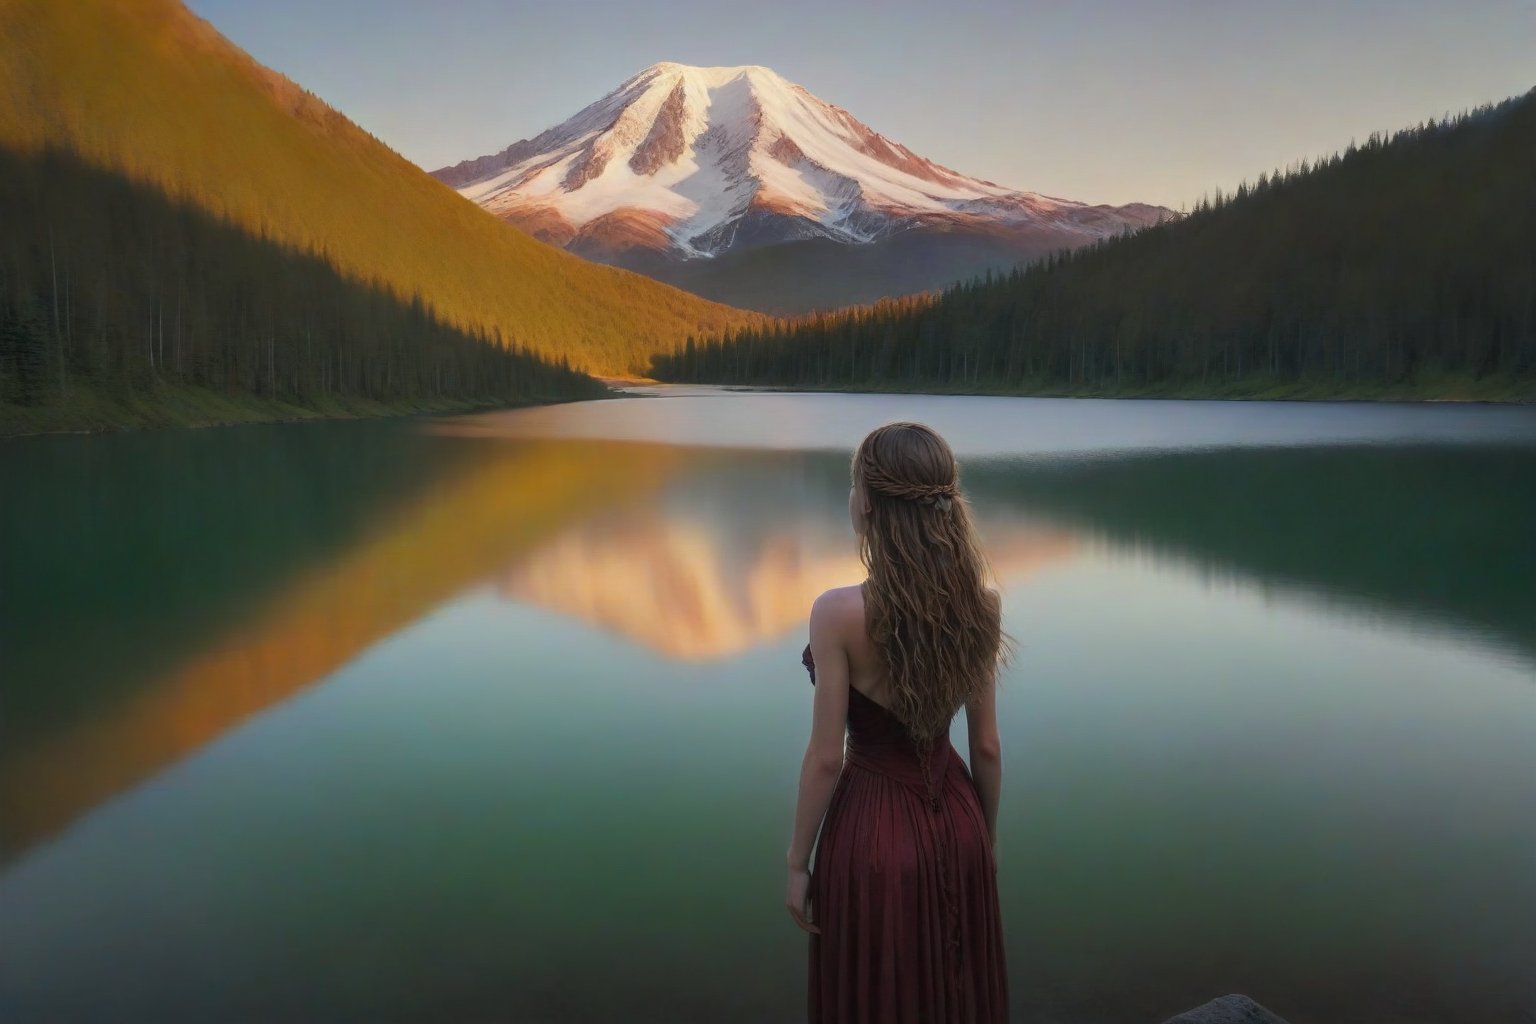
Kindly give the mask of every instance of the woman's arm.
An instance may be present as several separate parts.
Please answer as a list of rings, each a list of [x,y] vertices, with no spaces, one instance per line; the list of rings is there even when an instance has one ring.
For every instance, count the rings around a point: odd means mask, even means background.
[[[989,836],[995,847],[997,836],[996,822],[1002,779],[1002,760],[995,708],[996,668],[967,704],[966,709],[970,768],[984,814]],[[988,594],[1000,620],[1001,614],[1001,595],[989,587]]]
[[[1002,757],[996,719],[995,700],[996,679],[994,674],[966,704],[970,768],[984,814],[989,836],[995,846],[997,835],[996,823],[1002,778]]]
[[[845,597],[831,590],[816,599],[810,615],[810,646],[816,668],[811,735],[802,761],[792,839],[786,858],[790,876],[789,910],[808,931],[811,918],[797,893],[802,891],[815,841],[842,767],[848,702],[849,667],[846,647],[842,639]]]

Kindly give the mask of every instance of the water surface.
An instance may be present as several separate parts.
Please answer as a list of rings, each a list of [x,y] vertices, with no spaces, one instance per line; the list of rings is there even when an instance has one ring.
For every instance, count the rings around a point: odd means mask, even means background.
[[[781,908],[782,862],[811,702],[799,656],[814,595],[862,576],[846,520],[847,455],[864,431],[894,418],[928,421],[954,442],[1020,648],[999,702],[1006,762],[1000,878],[1016,1020],[1150,1022],[1229,991],[1243,991],[1295,1021],[1533,1021],[1536,1005],[1536,411],[1492,406],[1122,401],[719,393],[686,388],[643,397],[425,422],[306,424],[8,442],[0,458],[0,1020],[412,1020],[637,1021],[801,1019],[806,945]]]

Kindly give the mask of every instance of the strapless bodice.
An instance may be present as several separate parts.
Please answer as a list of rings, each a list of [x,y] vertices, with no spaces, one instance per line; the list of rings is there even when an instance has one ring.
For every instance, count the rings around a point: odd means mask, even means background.
[[[890,777],[909,785],[930,798],[935,798],[936,788],[954,762],[963,763],[946,736],[941,743],[935,743],[924,758],[908,729],[892,711],[850,685],[848,706],[846,762]],[[809,673],[812,684],[816,682],[814,659],[807,643],[802,655],[802,663]]]

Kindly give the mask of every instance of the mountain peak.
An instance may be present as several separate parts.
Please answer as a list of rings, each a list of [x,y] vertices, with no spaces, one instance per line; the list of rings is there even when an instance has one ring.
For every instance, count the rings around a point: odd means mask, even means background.
[[[1144,217],[1007,188],[944,168],[874,131],[849,114],[761,65],[705,67],[665,61],[651,65],[561,124],[501,152],[437,171],[435,175],[487,209],[557,244],[594,256],[643,248],[679,258],[711,257],[732,250],[817,237],[848,244],[867,244],[918,227],[994,231],[1001,225],[1046,225],[1069,240],[1090,241]]]

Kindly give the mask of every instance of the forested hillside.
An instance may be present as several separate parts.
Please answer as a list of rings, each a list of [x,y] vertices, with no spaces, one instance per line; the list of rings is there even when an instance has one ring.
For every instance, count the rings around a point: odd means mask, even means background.
[[[419,299],[404,303],[386,290],[347,280],[321,258],[248,235],[187,203],[173,203],[157,191],[58,152],[25,159],[0,150],[0,209],[7,213],[0,254],[0,432],[247,417],[263,404],[276,414],[314,409],[336,412],[368,411],[368,402],[427,409],[602,394],[601,384],[562,365],[534,357],[481,331],[450,327],[432,315]]]
[[[178,388],[212,389],[238,400],[261,394],[309,408],[345,400],[410,400],[425,396],[551,397],[591,392],[590,382],[558,369],[563,361],[583,371],[631,371],[692,333],[714,332],[757,319],[632,274],[591,264],[537,242],[482,212],[296,85],[257,64],[174,0],[0,0],[0,337],[0,400],[9,422],[51,427],[109,422],[133,408],[154,422],[156,403],[183,400]]]
[[[952,289],[934,301],[898,302],[703,340],[652,366],[660,379],[902,390],[928,389],[1025,393],[1242,395],[1378,395],[1510,398],[1536,393],[1536,94],[1371,139],[1311,164],[1305,161],[1201,202],[1187,218],[1053,256],[1039,265]]]

